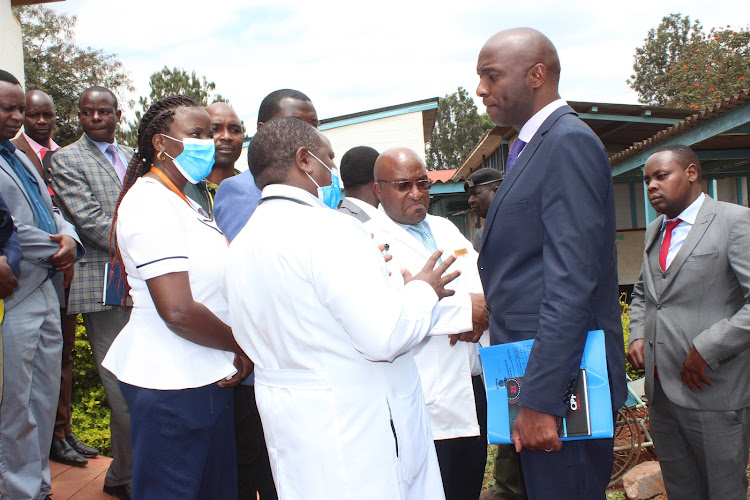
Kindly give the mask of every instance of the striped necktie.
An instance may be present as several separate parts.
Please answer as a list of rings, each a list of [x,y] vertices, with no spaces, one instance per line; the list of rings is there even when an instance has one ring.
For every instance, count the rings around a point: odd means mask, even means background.
[[[127,170],[127,165],[123,161],[116,146],[114,144],[110,144],[105,150],[112,156],[112,163],[117,175],[122,183]]]
[[[520,139],[521,138],[516,138],[511,147],[508,154],[508,158],[506,164],[505,172],[506,176],[509,174],[517,159],[527,143]]]
[[[433,236],[426,222],[422,220],[422,222],[416,224],[410,225],[410,229],[416,232],[421,238],[422,242],[424,246],[431,254],[438,250],[437,245]],[[442,263],[442,258],[437,261]]]

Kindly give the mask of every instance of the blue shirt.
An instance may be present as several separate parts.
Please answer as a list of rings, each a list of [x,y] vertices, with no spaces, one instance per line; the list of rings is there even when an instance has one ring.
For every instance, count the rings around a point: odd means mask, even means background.
[[[52,214],[45,203],[41,193],[39,185],[36,178],[16,156],[15,153],[16,148],[8,139],[0,143],[0,154],[9,164],[21,182],[23,188],[30,200],[38,228],[50,234],[57,234],[57,229]]]
[[[214,200],[214,216],[219,227],[229,240],[231,242],[246,224],[254,212],[261,197],[261,190],[256,186],[252,173],[248,170],[224,180],[217,191]]]

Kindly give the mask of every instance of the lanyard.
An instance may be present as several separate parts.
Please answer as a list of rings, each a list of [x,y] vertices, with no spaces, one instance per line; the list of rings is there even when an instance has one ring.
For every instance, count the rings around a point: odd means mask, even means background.
[[[155,174],[163,180],[166,185],[170,190],[176,194],[192,209],[196,211],[205,218],[210,221],[213,220],[211,216],[203,210],[203,208],[196,209],[190,202],[184,193],[178,189],[176,187],[174,184],[165,174],[155,167],[151,166],[150,172]]]
[[[196,209],[190,202],[183,192],[181,192],[167,176],[157,168],[152,166],[150,170],[152,172],[162,179],[170,190],[179,196],[192,209],[198,212],[201,216],[205,218],[207,222],[212,222],[213,218],[202,208]],[[221,230],[214,226],[208,226],[218,231],[225,239],[228,247],[229,241]]]

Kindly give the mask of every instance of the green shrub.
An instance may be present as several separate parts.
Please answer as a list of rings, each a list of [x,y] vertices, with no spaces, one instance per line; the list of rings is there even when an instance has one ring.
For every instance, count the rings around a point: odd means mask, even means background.
[[[101,454],[111,457],[110,428],[110,411],[107,405],[103,387],[98,374],[91,349],[82,319],[80,314],[77,318],[75,347],[73,353],[73,374],[72,415],[71,424],[74,434],[84,443],[99,449]]]
[[[626,300],[626,294],[622,293],[620,297],[621,315],[621,319],[623,331],[625,353],[628,353],[629,341],[629,326],[630,320],[629,316],[630,310],[630,305]],[[634,380],[644,377],[645,373],[643,369],[636,369],[632,367],[630,363],[626,360],[626,372],[629,377]]]

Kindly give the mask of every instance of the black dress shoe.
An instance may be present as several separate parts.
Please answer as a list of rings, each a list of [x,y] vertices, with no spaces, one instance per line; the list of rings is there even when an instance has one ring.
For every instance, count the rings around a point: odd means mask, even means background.
[[[87,463],[87,459],[79,454],[76,450],[71,447],[66,440],[56,440],[52,442],[49,458],[56,462],[68,465],[77,466],[85,466]]]
[[[104,485],[103,490],[104,493],[114,497],[121,500],[131,500],[131,483],[121,485],[111,486]]]
[[[66,435],[65,439],[71,447],[81,455],[87,458],[91,458],[95,457],[99,454],[99,450],[81,443],[73,433]]]

